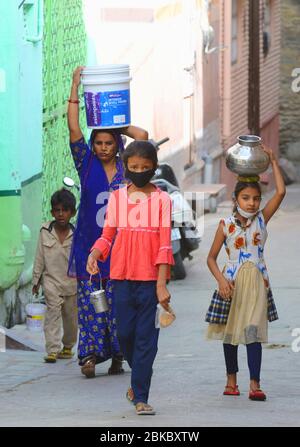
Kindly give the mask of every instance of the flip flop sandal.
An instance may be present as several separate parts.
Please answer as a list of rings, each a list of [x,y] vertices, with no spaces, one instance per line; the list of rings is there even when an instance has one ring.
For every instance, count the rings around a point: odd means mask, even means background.
[[[112,362],[112,364],[108,370],[108,375],[117,375],[122,374],[124,373],[124,369],[122,367],[123,361],[118,359],[113,359]]]
[[[135,407],[136,409],[136,414],[139,415],[155,415],[156,413],[155,411],[150,405],[140,402],[141,403],[137,403]]]
[[[58,354],[57,357],[59,359],[72,359],[73,355],[74,357],[74,352],[73,354],[72,349],[64,347]]]
[[[87,360],[81,368],[81,370],[82,374],[86,376],[88,378],[94,378],[95,376],[95,360],[91,359],[89,360]]]
[[[128,401],[132,404],[134,404],[134,395],[133,390],[130,386],[130,389],[129,387],[126,393],[126,397]]]
[[[240,396],[240,392],[238,388],[238,385],[234,386],[236,387],[228,386],[227,387],[226,385],[225,390],[223,393],[223,395],[230,396]]]
[[[57,359],[57,353],[49,353],[51,354],[47,354],[44,358],[44,361],[47,363],[55,363]]]

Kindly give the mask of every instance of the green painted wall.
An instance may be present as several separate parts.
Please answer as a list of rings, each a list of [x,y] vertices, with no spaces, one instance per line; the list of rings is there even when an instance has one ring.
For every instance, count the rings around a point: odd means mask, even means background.
[[[86,64],[87,42],[83,18],[81,0],[53,0],[49,2],[45,1],[44,16],[43,76],[43,186],[43,199],[42,203],[43,211],[43,216],[45,220],[50,218],[50,198],[53,192],[63,186],[62,182],[63,176],[69,176],[78,181],[77,173],[74,168],[72,159],[70,155],[68,130],[67,125],[67,100],[69,96],[73,71],[76,66]],[[84,111],[81,115],[81,124],[83,131],[86,127]]]
[[[39,232],[42,210],[41,202],[42,198],[41,184],[42,168],[42,70],[43,26],[43,0],[26,0],[19,10],[19,28],[21,33],[19,45],[20,49],[20,71],[19,75],[20,95],[19,111],[20,117],[20,133],[19,154],[21,175],[22,197],[21,204],[22,222],[30,231],[30,238],[23,241],[26,253],[24,267],[25,272],[32,267],[37,237]]]
[[[26,0],[22,2],[0,2],[0,74],[0,97],[1,155],[2,159],[0,177],[2,182],[0,190],[0,324],[9,327],[20,321],[24,321],[24,306],[30,298],[31,275],[33,258],[41,217],[42,126],[42,42],[43,0]]]
[[[1,136],[0,149],[1,156],[0,171],[0,291],[10,287],[18,278],[22,270],[24,259],[24,250],[22,242],[21,221],[21,184],[19,150],[20,139],[17,130],[20,126],[19,103],[21,92],[19,82],[19,59],[20,49],[18,44],[20,39],[19,16],[16,12],[15,2],[0,2],[0,66],[1,74],[0,97],[0,132]]]
[[[75,67],[86,63],[87,45],[83,20],[81,0],[46,0],[4,1],[0,0],[0,130],[1,134],[0,149],[1,158],[0,171],[0,324],[9,327],[25,321],[25,305],[31,298],[31,275],[37,239],[41,222],[50,218],[49,207],[50,197],[55,190],[62,187],[62,177],[68,175],[77,178],[69,152],[66,113],[66,100],[69,94],[72,73]],[[85,130],[84,113],[81,113],[82,127]]]

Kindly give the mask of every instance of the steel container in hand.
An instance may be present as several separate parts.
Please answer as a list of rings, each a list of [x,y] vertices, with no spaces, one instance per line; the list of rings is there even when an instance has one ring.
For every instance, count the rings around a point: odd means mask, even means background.
[[[91,293],[90,296],[90,301],[93,305],[94,307],[95,313],[102,313],[108,311],[108,305],[105,293],[105,290],[101,289],[103,290],[98,290]]]

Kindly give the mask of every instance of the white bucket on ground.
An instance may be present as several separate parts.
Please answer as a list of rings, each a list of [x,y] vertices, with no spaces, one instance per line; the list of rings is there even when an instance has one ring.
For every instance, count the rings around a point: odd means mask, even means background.
[[[131,79],[129,71],[129,65],[111,64],[113,65],[103,65],[91,67],[86,67],[81,74],[81,82],[83,86],[86,114],[88,128],[94,128],[105,129],[123,127],[130,125],[130,83]]]
[[[38,303],[30,303],[25,306],[26,314],[26,321],[27,329],[31,331],[37,332],[41,332],[43,330],[44,318],[46,310],[46,306],[44,304]]]

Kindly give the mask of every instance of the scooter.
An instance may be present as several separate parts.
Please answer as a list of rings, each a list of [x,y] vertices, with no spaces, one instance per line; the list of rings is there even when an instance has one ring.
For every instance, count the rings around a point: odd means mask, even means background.
[[[63,178],[63,183],[65,187],[72,189],[70,188],[74,188],[77,190],[79,198],[80,199],[81,191],[81,184],[77,185],[72,178],[66,176],[66,177]],[[76,212],[77,212],[79,208],[79,204],[80,200],[79,200],[77,202],[76,208]]]
[[[196,214],[180,190],[178,182],[172,167],[166,163],[161,163],[158,168],[151,182],[155,184],[161,189],[165,191],[170,195],[172,202],[172,230],[171,234],[172,248],[175,264],[172,269],[173,279],[184,279],[186,276],[186,270],[183,262],[184,258],[193,259],[190,253],[198,248],[201,241],[196,225]],[[168,137],[159,141],[149,140],[155,147],[158,151],[160,145],[168,141]]]
[[[81,189],[80,185],[77,185],[72,178],[68,177],[64,177],[63,180],[63,184],[69,188],[75,187],[79,192],[80,194]]]

